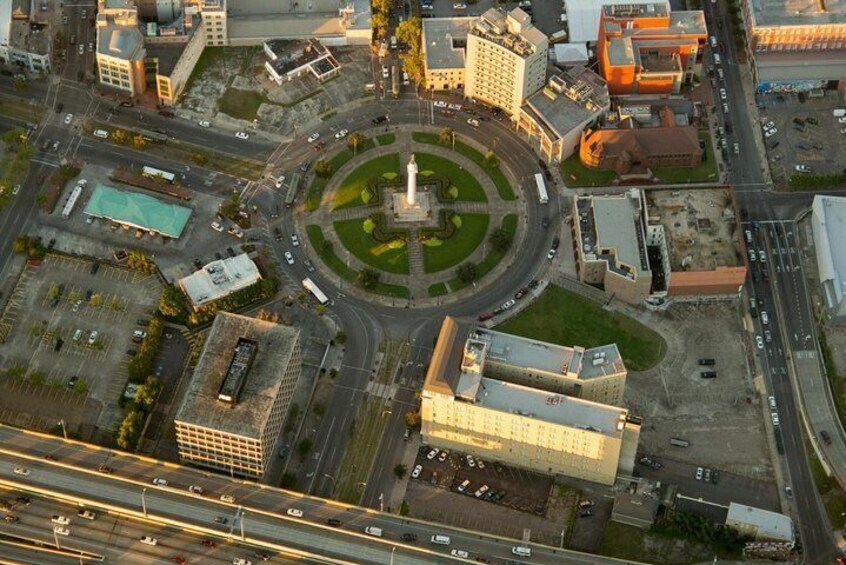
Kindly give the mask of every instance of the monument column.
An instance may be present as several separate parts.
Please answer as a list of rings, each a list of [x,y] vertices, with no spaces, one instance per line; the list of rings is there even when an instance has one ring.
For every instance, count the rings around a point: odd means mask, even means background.
[[[416,205],[416,177],[418,172],[418,168],[413,154],[412,152],[410,160],[407,166],[407,174],[408,178],[407,185],[407,193],[406,202],[409,207]]]

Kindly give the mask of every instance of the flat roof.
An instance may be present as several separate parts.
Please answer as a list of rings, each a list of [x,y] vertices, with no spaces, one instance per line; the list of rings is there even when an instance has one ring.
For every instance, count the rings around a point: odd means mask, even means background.
[[[741,231],[735,213],[733,194],[729,187],[721,188],[708,188],[663,190],[659,189],[644,190],[647,207],[648,224],[652,225],[659,224],[664,227],[670,258],[670,267],[673,272],[705,270],[712,270],[718,267],[736,267],[745,265],[745,258],[741,250]]]
[[[618,438],[622,437],[627,411],[624,409],[515,384],[470,374],[462,374],[461,380],[479,378],[478,392],[475,399],[476,405],[499,411],[517,414],[559,425],[588,430],[609,437]]]
[[[143,58],[145,52],[142,32],[135,26],[117,26],[112,18],[107,18],[105,25],[97,26],[97,50],[99,54],[124,60],[139,60]]]
[[[274,39],[306,39],[312,37],[323,38],[344,36],[344,29],[336,9],[333,13],[320,13],[253,15],[230,15],[227,19],[227,31],[230,41],[241,42]]]
[[[846,3],[835,0],[828,0],[824,1],[825,11],[820,10],[821,0],[747,0],[752,17],[752,24],[757,27],[802,26],[816,26],[838,24],[846,24]]]
[[[846,48],[821,51],[763,51],[755,53],[754,58],[759,83],[787,81],[798,81],[841,80],[846,76]]]
[[[179,285],[189,297],[195,307],[212,302],[253,284],[262,278],[257,266],[245,252],[234,257],[229,257],[211,262],[192,274],[179,280]]]
[[[182,55],[188,45],[187,42],[170,43],[150,42],[145,42],[145,48],[148,59],[157,59],[158,66],[157,69],[157,74],[164,76],[170,76]]]
[[[600,20],[603,5],[622,4],[657,4],[653,1],[621,0],[564,0],[568,20],[569,38],[570,43],[579,43],[596,42],[598,39]],[[666,10],[670,10],[669,1],[659,2],[664,5]]]
[[[814,247],[817,260],[817,266],[821,283],[831,283],[823,287],[826,294],[826,301],[830,306],[839,305],[843,300],[846,289],[846,245],[842,245],[846,238],[846,198],[833,196],[815,195],[812,206],[813,213],[812,224],[814,239]],[[828,296],[831,291],[835,296]]]
[[[85,214],[96,217],[109,219],[130,226],[162,234],[169,237],[176,238],[180,237],[192,212],[190,208],[167,203],[161,201],[148,195],[120,190],[106,185],[98,184],[84,210]]]
[[[467,35],[473,24],[479,18],[473,17],[455,17],[451,18],[426,18],[422,20],[422,40],[425,57],[426,69],[443,69],[464,68],[465,64]]]
[[[282,376],[288,367],[300,334],[299,330],[291,327],[221,311],[215,318],[183,401],[175,417],[176,421],[249,438],[260,439],[283,381]],[[219,391],[228,372],[239,341],[245,339],[254,342],[256,348],[255,355],[245,379],[237,403],[232,404],[218,400]]]
[[[509,12],[496,8],[491,8],[486,11],[476,20],[469,33],[499,46],[521,57],[526,58],[541,49],[548,50],[548,37],[531,24],[531,18],[519,8],[515,8]]]
[[[794,526],[791,518],[786,515],[741,504],[731,502],[726,520],[727,526],[732,522],[752,525],[757,528],[756,539],[764,539],[768,540],[794,542],[795,538]]]
[[[606,81],[588,68],[579,66],[570,69],[550,78],[548,85],[529,97],[522,108],[547,130],[552,138],[563,138],[575,128],[580,128],[607,110],[611,106]]]
[[[596,196],[579,197],[577,201],[582,246],[585,255],[595,255],[597,259],[607,260],[609,269],[623,276],[630,276],[627,272],[614,263],[618,261],[635,270],[638,276],[651,274],[646,253],[645,230],[641,220],[642,216],[640,194],[637,189],[631,189],[622,195]]]
[[[547,372],[573,376],[582,380],[586,380],[624,372],[626,369],[616,344],[609,344],[589,349],[569,347],[543,342],[487,329],[478,328],[473,334],[474,338],[487,343],[486,359],[522,368],[535,368]]]
[[[264,42],[265,53],[268,57],[268,63],[278,75],[283,76],[292,71],[326,57],[331,57],[329,50],[317,39],[297,39],[291,40],[279,39]]]
[[[11,35],[12,13],[12,9],[13,3],[8,0],[0,2],[0,45],[9,45],[10,35]]]

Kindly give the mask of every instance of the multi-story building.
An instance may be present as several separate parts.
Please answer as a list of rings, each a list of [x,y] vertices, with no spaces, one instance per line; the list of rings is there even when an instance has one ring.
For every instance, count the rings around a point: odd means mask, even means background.
[[[666,3],[659,2],[644,4],[606,5],[602,7],[597,48],[597,57],[601,73],[608,83],[609,92],[613,95],[647,93],[679,93],[682,86],[692,84],[694,75],[699,74],[705,45],[708,37],[703,11],[670,11]]]
[[[210,468],[236,475],[259,478],[263,476],[272,457],[301,369],[299,331],[290,327],[233,314],[221,312],[216,316],[184,399],[175,417],[178,450],[181,462]]]
[[[680,126],[670,125],[666,127],[622,128],[588,129],[582,132],[579,150],[579,156],[581,163],[590,168],[614,171],[619,174],[641,174],[648,170],[666,167],[694,167],[700,165],[705,153],[701,146],[697,128],[693,126]]]
[[[747,39],[746,44],[748,54],[753,62],[752,71],[759,91],[806,91],[819,88],[834,88],[841,90],[846,78],[846,3],[826,0],[787,0],[776,2],[765,0],[745,0],[741,3]]]
[[[447,317],[442,325],[422,392],[422,435],[425,443],[467,452],[513,465],[546,473],[563,475],[612,485],[618,472],[628,474],[632,471],[640,430],[640,420],[629,416],[627,409],[565,395],[548,389],[571,390],[576,377],[567,377],[550,366],[540,370],[523,368],[516,364],[528,361],[529,352],[494,350],[495,345],[505,346],[507,339],[483,330],[463,331],[454,319]],[[621,367],[607,369],[615,374],[609,381],[622,386],[625,376],[619,376]],[[556,356],[561,361],[561,351],[550,353],[541,353],[551,364]],[[591,367],[602,368],[598,357],[585,360]],[[582,353],[573,348],[568,359],[573,360]],[[549,345],[534,343],[536,349]],[[491,371],[503,378],[489,376]],[[510,357],[500,360],[504,352]],[[515,343],[522,348],[526,343]]]
[[[46,73],[50,71],[52,33],[50,31],[49,20],[37,11],[37,2],[7,0],[0,3],[0,63],[15,66],[29,71]]]
[[[424,85],[426,89],[433,91],[460,90],[464,88],[465,78],[467,34],[477,18],[473,17],[458,17],[454,18],[427,18],[422,20],[422,46],[425,70]]]
[[[729,300],[738,298],[747,274],[747,265],[732,193],[730,188],[677,190],[642,190],[633,188],[621,195],[597,196],[581,196],[575,199],[573,210],[573,237],[579,280],[597,286],[629,303],[639,304],[647,300],[657,304],[669,299],[677,301]]]
[[[547,86],[527,98],[521,109],[518,121],[518,128],[526,133],[529,142],[542,158],[548,161],[563,161],[572,155],[578,148],[582,131],[602,117],[610,108],[610,100],[606,83],[600,76],[585,67],[573,67],[550,78]]]
[[[205,27],[205,44],[208,46],[223,46],[228,45],[228,30],[227,7],[226,0],[201,0],[200,4],[204,27]]]
[[[568,33],[568,44],[595,44],[598,39],[600,19],[603,5],[614,5],[618,4],[633,5],[653,3],[660,3],[653,0],[563,0],[563,9],[566,20],[562,22],[566,25]],[[662,3],[668,11],[670,7],[668,0]]]
[[[513,119],[517,120],[523,100],[544,86],[546,78],[546,68],[548,53],[548,37],[532,25],[530,16],[518,8],[507,13],[498,9],[490,8],[477,20],[467,34],[467,46],[465,66],[465,96],[505,110]]]

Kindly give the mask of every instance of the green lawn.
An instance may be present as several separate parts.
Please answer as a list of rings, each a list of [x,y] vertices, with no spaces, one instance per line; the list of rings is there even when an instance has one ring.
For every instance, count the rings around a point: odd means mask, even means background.
[[[534,303],[512,319],[497,327],[501,331],[566,346],[581,346],[587,348],[616,343],[629,370],[642,371],[655,366],[663,357],[666,351],[666,344],[661,336],[638,322],[619,313],[606,311],[600,304],[561,288],[550,285]]]
[[[484,170],[494,183],[501,199],[508,201],[515,200],[516,197],[511,186],[502,171],[500,167],[491,168],[486,165],[484,157],[480,152],[460,141],[455,141],[455,150],[459,153],[475,163]],[[439,135],[420,132],[414,132],[412,135],[414,141],[441,146]]]
[[[358,218],[353,220],[338,221],[333,223],[335,231],[345,248],[362,262],[378,270],[398,274],[409,274],[407,251],[406,247],[391,249],[385,244],[379,243],[369,234],[365,233],[362,228],[363,220]]]
[[[400,174],[399,154],[393,153],[380,156],[363,163],[349,174],[340,185],[336,191],[332,203],[332,210],[366,205],[361,198],[361,193],[367,186],[367,182],[372,178],[381,176],[386,173]]]
[[[678,167],[656,168],[653,173],[662,183],[671,184],[690,182],[702,182],[713,181],[718,178],[716,161],[714,155],[714,150],[710,134],[706,131],[701,131],[699,136],[705,147],[705,156],[701,164],[696,167]]]
[[[488,214],[460,214],[461,226],[451,238],[444,240],[440,246],[423,245],[424,265],[424,271],[428,273],[437,272],[457,265],[464,261],[484,240],[487,230],[490,218]]]
[[[395,134],[391,133],[380,135],[376,137],[379,145],[382,146],[393,144],[395,141]]]
[[[415,159],[418,165],[418,169],[421,177],[418,182],[423,184],[427,170],[448,176],[452,184],[458,189],[457,201],[466,201],[487,202],[487,197],[480,183],[467,171],[452,161],[439,156],[425,153],[415,153]]]
[[[315,175],[313,180],[309,188],[305,208],[308,212],[315,210],[320,206],[324,190],[331,176],[327,178],[322,178]],[[347,148],[345,148],[329,160],[333,172],[335,172],[348,161],[354,157],[353,151]],[[373,148],[375,145],[372,139],[367,139],[365,143],[356,152],[361,153]]]
[[[560,166],[560,170],[564,183],[569,187],[609,186],[612,182],[617,176],[615,172],[611,171],[591,169],[583,165],[579,159],[578,150],[574,155],[562,162]]]
[[[320,257],[327,265],[334,272],[344,280],[350,283],[354,283],[358,275],[358,271],[347,267],[345,263],[339,258],[334,250],[328,254]],[[372,292],[376,294],[401,298],[409,298],[409,291],[407,287],[399,285],[394,285],[380,282]],[[313,248],[317,250],[321,249],[325,238],[321,227],[314,224],[306,225],[306,231]]]
[[[428,291],[428,295],[431,297],[435,297],[444,295],[448,293],[446,283],[440,282],[442,283],[436,283],[429,286]]]
[[[495,250],[491,250],[478,265],[478,276],[480,280],[483,277],[488,273],[502,260],[504,253]],[[516,232],[517,222],[517,214],[508,214],[502,220],[501,228],[507,232],[513,237]],[[449,287],[453,292],[463,288],[468,285],[461,281],[457,276],[449,281]],[[429,292],[436,292],[440,289],[434,289],[430,287]]]
[[[261,93],[249,90],[245,90],[229,87],[219,101],[219,105],[220,111],[237,119],[241,119],[251,121],[255,119],[260,106],[264,103],[268,101]]]

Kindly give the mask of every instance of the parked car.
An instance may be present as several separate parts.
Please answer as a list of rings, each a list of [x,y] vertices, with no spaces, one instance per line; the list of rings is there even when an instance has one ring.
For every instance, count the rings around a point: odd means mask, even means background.
[[[238,139],[244,140],[248,140],[249,138],[249,134],[245,132],[241,131],[237,131],[235,135]]]

